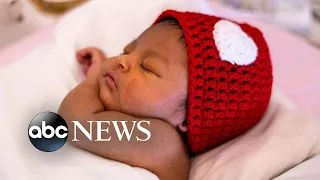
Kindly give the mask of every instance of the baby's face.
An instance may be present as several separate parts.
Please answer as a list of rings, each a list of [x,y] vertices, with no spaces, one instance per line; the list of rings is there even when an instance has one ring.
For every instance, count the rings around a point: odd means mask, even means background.
[[[182,33],[179,27],[168,22],[163,22],[153,26],[147,30],[138,38],[133,42],[126,46],[122,55],[108,59],[103,63],[100,71],[100,75],[98,79],[100,88],[100,96],[103,103],[107,110],[124,112],[131,115],[140,117],[157,118],[165,120],[176,127],[181,125],[185,119],[186,115],[187,92],[188,82],[188,65],[186,48],[182,38]]]

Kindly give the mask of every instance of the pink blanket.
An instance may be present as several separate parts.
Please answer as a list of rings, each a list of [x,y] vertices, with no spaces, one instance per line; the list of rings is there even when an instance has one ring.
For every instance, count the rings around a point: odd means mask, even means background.
[[[43,29],[29,36],[14,44],[10,45],[7,47],[1,50],[0,55],[0,67],[22,57],[32,50],[33,49],[45,42],[51,37],[53,29],[52,27],[48,27],[50,28]]]

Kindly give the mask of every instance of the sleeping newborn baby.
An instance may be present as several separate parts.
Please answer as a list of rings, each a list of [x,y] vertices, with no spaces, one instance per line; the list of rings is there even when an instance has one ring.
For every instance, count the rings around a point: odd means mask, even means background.
[[[87,77],[84,81],[69,93],[60,106],[59,113],[71,127],[71,121],[108,121],[123,120],[127,121],[128,130],[132,128],[134,122],[146,120],[150,121],[148,128],[152,136],[148,141],[124,140],[120,141],[115,138],[109,142],[87,141],[78,134],[80,141],[70,141],[73,145],[106,158],[149,170],[161,179],[188,179],[189,169],[189,158],[194,155],[205,152],[245,132],[254,126],[263,116],[267,108],[270,98],[273,80],[271,62],[268,47],[260,31],[246,24],[240,24],[213,16],[190,12],[180,12],[169,10],[162,13],[151,27],[124,48],[123,53],[119,56],[107,58],[102,51],[96,48],[87,48],[77,52],[77,58]],[[142,137],[146,135],[133,128],[132,137]],[[109,129],[107,138],[117,133],[113,129]]]

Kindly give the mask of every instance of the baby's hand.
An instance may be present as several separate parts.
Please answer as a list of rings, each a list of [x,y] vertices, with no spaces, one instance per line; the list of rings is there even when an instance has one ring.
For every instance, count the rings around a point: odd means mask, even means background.
[[[106,58],[104,54],[100,49],[92,47],[88,48],[87,48],[77,51],[76,56],[79,63],[81,64],[83,72],[84,72],[87,77],[96,77],[99,71],[100,67],[102,63]]]

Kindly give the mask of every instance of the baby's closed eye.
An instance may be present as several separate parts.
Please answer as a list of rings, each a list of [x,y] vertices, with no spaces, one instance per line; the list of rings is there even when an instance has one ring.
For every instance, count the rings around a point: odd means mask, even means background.
[[[159,76],[155,67],[148,62],[144,62],[141,64],[141,68],[145,71],[149,73],[154,75]]]

